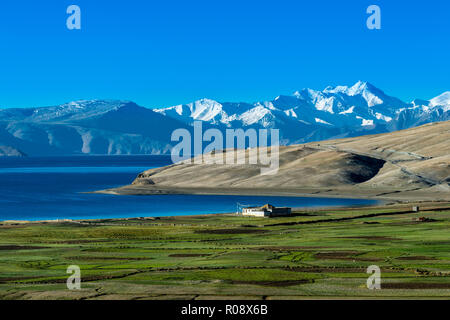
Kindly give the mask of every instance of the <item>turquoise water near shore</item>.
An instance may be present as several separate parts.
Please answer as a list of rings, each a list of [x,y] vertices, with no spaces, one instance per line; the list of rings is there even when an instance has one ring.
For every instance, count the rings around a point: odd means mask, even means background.
[[[0,158],[0,221],[9,220],[27,220],[86,219],[164,216],[236,212],[236,204],[260,205],[270,203],[276,206],[306,207],[351,206],[377,204],[375,200],[353,199],[285,197],[213,195],[165,195],[143,196],[121,196],[81,193],[85,192],[115,187],[131,183],[137,174],[150,168],[172,164],[169,156],[69,156],[59,157]]]

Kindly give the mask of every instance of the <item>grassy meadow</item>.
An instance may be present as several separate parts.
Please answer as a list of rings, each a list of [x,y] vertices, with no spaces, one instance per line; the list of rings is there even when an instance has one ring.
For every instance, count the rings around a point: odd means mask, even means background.
[[[24,223],[0,222],[0,299],[247,299],[358,298],[450,298],[450,204],[424,204],[421,213],[409,212],[411,207],[398,205],[378,207],[297,211],[293,217],[279,218],[253,218],[228,215],[189,216],[112,220]],[[68,265],[79,265],[82,276],[81,290],[68,290],[66,286]],[[367,268],[370,264],[381,267],[381,290],[370,290],[366,288]]]

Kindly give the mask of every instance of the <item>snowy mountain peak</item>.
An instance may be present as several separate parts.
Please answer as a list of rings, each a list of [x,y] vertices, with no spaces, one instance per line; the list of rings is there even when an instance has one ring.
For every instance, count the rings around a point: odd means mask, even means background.
[[[346,94],[350,96],[361,95],[365,93],[366,92],[370,92],[374,94],[378,94],[382,91],[380,90],[368,82],[363,81],[359,81],[350,87],[346,86],[340,86],[332,87],[330,86],[325,89],[324,92],[333,94],[338,93],[342,93]]]
[[[362,94],[366,91],[371,91],[376,88],[368,82],[359,81],[351,87],[348,91],[350,94],[348,95],[353,95]]]
[[[293,96],[297,98],[298,99],[307,100],[311,100],[309,99],[315,100],[322,92],[307,88],[302,89],[302,90],[294,92]]]
[[[200,99],[194,102],[197,104],[206,105],[211,105],[220,104],[216,101],[211,99],[205,98],[201,98],[203,99]]]
[[[430,106],[434,107],[437,106],[446,106],[450,105],[450,91],[448,91],[430,100]]]
[[[384,92],[374,86],[368,82],[359,81],[350,87],[345,86],[327,87],[323,92],[326,94],[337,95],[335,94],[346,95],[350,97],[359,96],[365,99],[369,107],[371,107],[385,103],[384,102],[384,96],[385,96]]]
[[[154,109],[155,112],[165,115],[177,118],[185,122],[189,123],[194,120],[205,121],[209,121],[212,123],[216,123],[221,120],[217,119],[224,116],[223,111],[223,105],[217,101],[210,99],[204,98],[188,104],[158,109]]]
[[[209,99],[204,98],[188,105],[191,109],[192,113],[191,115],[195,120],[208,121],[213,120],[216,116],[220,114],[222,110],[222,105],[216,101]]]

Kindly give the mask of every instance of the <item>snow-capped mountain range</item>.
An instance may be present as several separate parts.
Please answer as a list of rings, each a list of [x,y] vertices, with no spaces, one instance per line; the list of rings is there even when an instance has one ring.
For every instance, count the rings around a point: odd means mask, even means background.
[[[310,89],[305,89],[296,92],[290,96],[279,96],[271,101],[257,102],[252,104],[244,103],[221,103],[208,99],[203,99],[184,105],[180,105],[154,110],[159,113],[189,123],[195,120],[199,120],[218,125],[223,125],[227,127],[233,127],[240,126],[244,127],[257,124],[262,127],[269,127],[274,128],[281,123],[287,121],[293,121],[303,125],[329,127],[372,127],[380,124],[384,125],[396,120],[405,110],[412,110],[421,115],[434,112],[445,113],[449,111],[450,105],[450,91],[428,101],[418,99],[411,103],[406,103],[394,97],[389,96],[379,89],[369,83],[360,81],[350,87],[345,86],[329,87],[322,91],[318,91]]]
[[[394,131],[432,122],[450,120],[450,91],[430,100],[416,99],[409,104],[389,95],[369,83],[360,81],[351,86],[328,87],[321,91],[305,89],[286,95],[279,96],[272,100],[253,103],[220,102],[209,99],[203,99],[187,104],[158,109],[147,109],[128,101],[100,100],[78,101],[52,107],[21,109],[0,109],[0,145],[17,153],[46,155],[55,154],[133,154],[168,153],[173,144],[170,140],[172,130],[183,127],[190,129],[194,120],[202,121],[205,125],[221,129],[232,128],[279,128],[283,144],[289,144]]]

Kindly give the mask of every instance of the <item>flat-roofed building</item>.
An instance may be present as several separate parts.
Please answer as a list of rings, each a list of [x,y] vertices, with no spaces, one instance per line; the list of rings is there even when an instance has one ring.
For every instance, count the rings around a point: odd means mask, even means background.
[[[251,207],[243,208],[242,211],[242,215],[245,216],[266,217],[287,216],[291,215],[292,211],[291,208],[287,207],[276,207],[272,205],[268,204],[265,205],[260,207]]]

